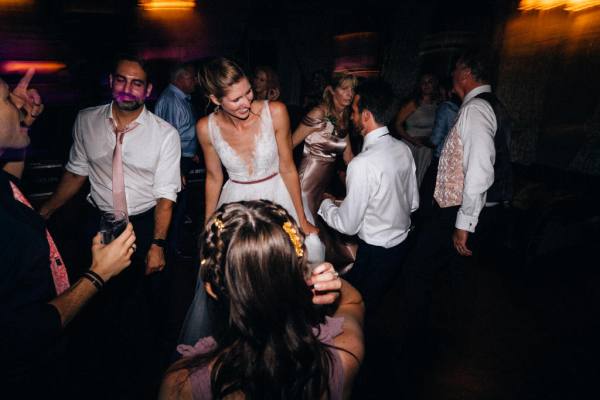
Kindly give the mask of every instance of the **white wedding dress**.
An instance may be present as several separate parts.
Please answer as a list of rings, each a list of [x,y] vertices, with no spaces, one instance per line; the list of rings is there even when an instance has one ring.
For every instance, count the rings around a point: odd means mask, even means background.
[[[255,140],[255,146],[251,163],[243,160],[221,135],[220,129],[216,122],[214,113],[209,116],[208,125],[209,135],[212,143],[228,173],[229,179],[224,185],[216,208],[226,203],[248,200],[256,200],[263,199],[272,201],[282,206],[298,222],[297,214],[290,195],[282,178],[279,174],[279,158],[277,144],[268,102],[265,101],[260,116],[260,128]],[[324,261],[325,249],[317,234],[311,234],[306,237],[307,259],[310,264]],[[314,219],[307,206],[307,202],[303,200],[305,216],[310,223],[314,225]],[[257,182],[255,183],[237,183],[239,182]]]
[[[223,138],[216,122],[214,113],[209,116],[208,125],[210,139],[229,175],[229,179],[223,186],[217,208],[223,204],[238,201],[263,199],[272,201],[284,207],[297,222],[297,215],[291,197],[283,180],[279,174],[279,160],[278,149],[268,103],[266,100],[260,115],[261,124],[260,129],[255,139],[255,145],[252,162],[246,162]],[[194,345],[198,339],[212,334],[204,285],[198,274],[195,296],[187,314],[178,343]],[[325,256],[325,247],[316,234],[310,234],[305,239],[306,253],[308,264],[314,266],[323,261]],[[310,223],[314,225],[314,219],[307,207],[307,202],[303,200],[305,216]],[[239,183],[237,182],[258,182],[254,183]]]

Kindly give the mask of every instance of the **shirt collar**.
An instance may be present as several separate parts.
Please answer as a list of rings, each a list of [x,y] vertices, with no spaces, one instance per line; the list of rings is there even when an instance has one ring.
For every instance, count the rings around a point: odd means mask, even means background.
[[[131,122],[128,126],[134,124],[132,123],[136,123],[140,125],[145,125],[147,121],[149,112],[146,107],[147,106],[143,105],[143,109],[142,111],[135,120]],[[107,109],[107,111],[105,117],[110,120],[111,124],[112,123],[113,117],[112,108],[113,110],[113,103],[112,101]]]
[[[170,85],[169,83],[169,89],[178,97],[182,99],[185,99],[190,100],[192,96],[185,93],[180,89],[178,87],[171,83]]]
[[[470,100],[476,96],[482,93],[487,92],[491,92],[491,87],[489,84],[485,84],[477,87],[473,89],[469,92],[466,95],[463,101],[463,104],[467,103]]]
[[[382,126],[371,131],[367,134],[365,135],[363,145],[363,151],[367,150],[367,148],[371,146],[380,138],[390,133],[387,127],[388,126]]]

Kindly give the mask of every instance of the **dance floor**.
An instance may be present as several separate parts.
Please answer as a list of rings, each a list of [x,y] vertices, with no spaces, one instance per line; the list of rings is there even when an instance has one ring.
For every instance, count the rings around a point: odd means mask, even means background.
[[[517,169],[517,192],[513,217],[505,223],[511,234],[502,251],[485,262],[470,265],[462,271],[464,284],[456,286],[449,270],[436,281],[427,350],[420,358],[419,365],[406,365],[403,359],[404,350],[398,339],[403,334],[398,317],[402,282],[398,281],[381,309],[373,327],[373,338],[353,398],[358,399],[564,399],[589,398],[598,374],[597,364],[600,305],[600,270],[593,256],[600,237],[600,219],[598,209],[598,179],[548,169],[531,167]],[[172,320],[181,322],[193,294],[196,269],[193,259],[170,260],[176,270],[172,285]],[[201,184],[193,185],[189,213],[193,222],[186,225],[186,247],[190,253],[195,252],[195,235],[202,219]],[[63,211],[52,224],[67,255],[76,238],[69,232],[76,227],[77,206]]]

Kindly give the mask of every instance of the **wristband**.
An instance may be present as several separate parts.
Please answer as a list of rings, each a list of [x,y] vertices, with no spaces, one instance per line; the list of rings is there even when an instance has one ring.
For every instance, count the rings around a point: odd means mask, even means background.
[[[99,275],[94,272],[90,270],[83,274],[82,277],[88,279],[98,290],[99,292],[104,286],[105,282]]]
[[[162,248],[165,248],[166,246],[166,241],[167,240],[163,239],[154,238],[151,243],[156,245]]]

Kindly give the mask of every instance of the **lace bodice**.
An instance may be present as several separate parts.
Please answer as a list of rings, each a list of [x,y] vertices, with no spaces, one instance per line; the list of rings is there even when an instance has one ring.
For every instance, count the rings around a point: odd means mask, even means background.
[[[260,116],[260,128],[258,133],[255,137],[254,152],[253,150],[251,163],[249,163],[237,153],[221,135],[221,131],[215,120],[215,115],[213,112],[209,117],[208,126],[210,139],[221,160],[227,171],[230,178],[237,181],[252,181],[261,179],[269,176],[275,173],[279,170],[279,160],[277,144],[268,102],[265,100]]]

